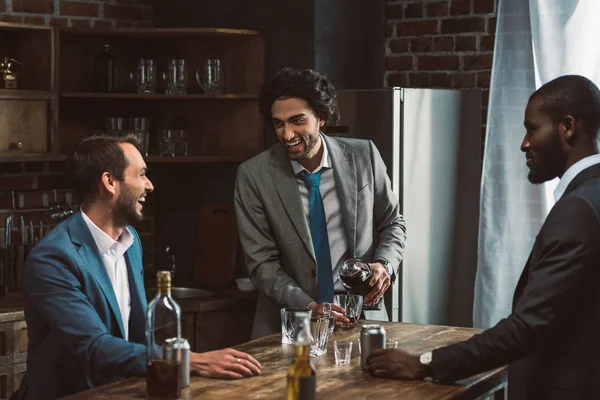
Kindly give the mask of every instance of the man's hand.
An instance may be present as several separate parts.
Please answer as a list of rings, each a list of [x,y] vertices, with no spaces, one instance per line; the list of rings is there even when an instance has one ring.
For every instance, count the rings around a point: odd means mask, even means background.
[[[324,315],[323,311],[325,304],[329,304],[331,307],[331,313],[334,318],[336,322],[336,325],[340,326],[349,324],[350,320],[345,316],[346,310],[339,305],[332,303],[324,303],[318,304],[313,301],[307,308],[312,310],[312,314],[320,316]]]
[[[391,379],[418,380],[423,380],[425,377],[425,371],[419,360],[419,355],[409,353],[403,350],[393,349],[377,349],[371,353],[367,360],[367,364],[370,371],[374,376]]]
[[[190,352],[190,375],[198,375],[209,378],[234,379],[239,379],[259,375],[261,366],[259,362],[247,353],[228,348],[226,349],[202,353]]]
[[[365,296],[363,300],[366,304],[371,305],[377,304],[377,303],[381,297],[390,286],[391,284],[391,278],[382,264],[378,262],[369,263],[369,265],[373,271],[373,276],[369,282],[369,286],[371,286],[370,292]]]

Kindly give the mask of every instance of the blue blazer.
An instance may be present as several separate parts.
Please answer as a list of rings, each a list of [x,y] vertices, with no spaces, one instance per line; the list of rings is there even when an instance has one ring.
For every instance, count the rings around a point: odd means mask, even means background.
[[[113,288],[97,246],[80,212],[78,212],[58,225],[32,249],[25,263],[25,314],[29,338],[27,362],[27,370],[20,387],[19,398],[40,400],[57,398],[115,381],[128,376],[144,376],[146,372],[145,317],[147,307],[143,281],[142,250],[138,234],[132,227],[128,227],[134,236],[134,242],[124,255],[127,262],[131,301],[131,310],[129,328],[129,341],[125,340],[122,320]]]

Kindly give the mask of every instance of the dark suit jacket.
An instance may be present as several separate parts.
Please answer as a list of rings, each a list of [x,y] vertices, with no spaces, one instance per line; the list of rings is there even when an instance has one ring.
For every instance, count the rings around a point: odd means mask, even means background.
[[[146,302],[143,281],[142,252],[139,237],[133,228],[129,227],[135,238],[133,245],[125,252],[131,296],[131,309],[129,329],[129,341],[124,340],[121,316],[111,282],[96,244],[79,211],[57,226],[33,248],[27,259],[25,267],[25,315],[28,328],[29,341],[26,374],[21,384],[19,398],[36,400],[53,399],[121,379],[126,376],[143,376],[146,372],[145,320]]]
[[[467,341],[433,351],[432,366],[436,377],[443,382],[452,381],[494,368],[509,364],[508,394],[510,399],[587,399],[600,397],[600,164],[586,169],[576,176],[549,214],[538,235],[515,292],[512,314],[493,327]]]

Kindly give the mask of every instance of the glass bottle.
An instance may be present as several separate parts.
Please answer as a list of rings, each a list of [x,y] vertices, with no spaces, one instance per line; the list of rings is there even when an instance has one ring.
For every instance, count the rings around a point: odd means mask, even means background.
[[[94,88],[96,92],[114,92],[116,87],[115,81],[116,76],[116,72],[114,60],[114,56],[110,52],[110,46],[106,44],[103,47],[103,51],[96,56],[94,63]]]
[[[157,294],[148,306],[146,322],[147,368],[147,398],[153,400],[172,400],[180,398],[180,352],[178,344],[181,336],[180,320],[181,316],[180,308],[171,296],[171,275],[169,271],[157,271]]]
[[[296,319],[297,329],[294,335],[294,341],[293,345],[294,351],[294,361],[288,369],[287,380],[287,400],[314,400],[316,397],[316,371],[311,365],[309,357],[311,341],[309,323],[310,315],[307,311],[306,313],[297,313],[295,317]]]

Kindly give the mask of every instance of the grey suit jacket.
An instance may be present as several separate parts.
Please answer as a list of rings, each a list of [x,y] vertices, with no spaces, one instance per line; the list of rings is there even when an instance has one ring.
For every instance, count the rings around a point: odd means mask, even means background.
[[[276,145],[241,164],[238,169],[234,196],[239,235],[251,281],[260,293],[253,328],[252,338],[260,337],[280,331],[280,308],[285,307],[305,308],[316,299],[316,264],[309,226],[303,211],[300,195],[290,161],[281,144]],[[330,138],[323,135],[328,147],[333,167],[336,186],[342,209],[342,217],[350,255],[371,261],[378,257],[386,258],[397,269],[402,260],[405,238],[405,224],[379,152],[371,141],[345,138]],[[364,315],[370,319],[388,319],[385,309],[381,311],[367,311]]]

